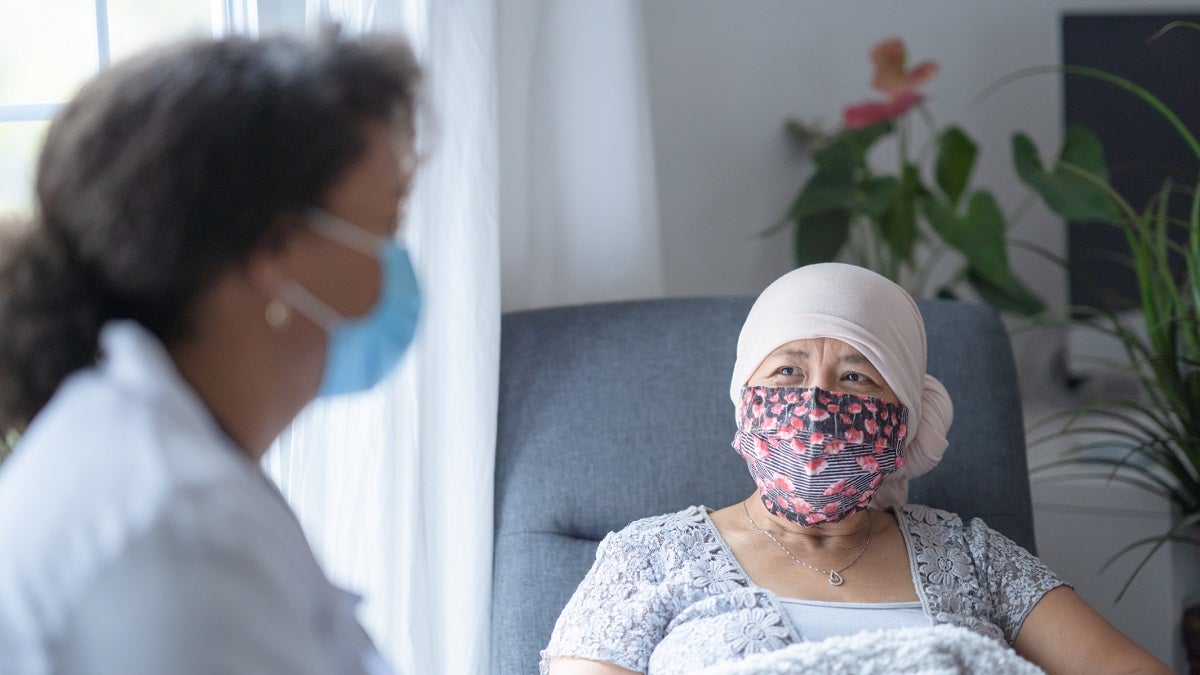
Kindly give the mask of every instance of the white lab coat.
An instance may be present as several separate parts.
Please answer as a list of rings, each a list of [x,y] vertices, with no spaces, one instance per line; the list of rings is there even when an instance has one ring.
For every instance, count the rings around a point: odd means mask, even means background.
[[[0,673],[148,674],[152,673],[313,674],[381,672],[385,667],[354,616],[352,597],[331,585],[320,568],[292,512],[257,464],[241,454],[176,370],[161,342],[137,323],[124,321],[107,324],[101,333],[102,363],[69,377],[0,469]]]

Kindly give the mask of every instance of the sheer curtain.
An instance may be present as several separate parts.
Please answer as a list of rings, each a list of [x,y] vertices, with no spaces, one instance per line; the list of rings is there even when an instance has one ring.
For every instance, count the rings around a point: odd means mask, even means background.
[[[267,457],[265,465],[297,512],[329,574],[337,582],[366,596],[360,615],[386,658],[402,673],[486,673],[489,635],[494,452],[499,331],[499,266],[493,0],[310,0],[307,11],[310,28],[325,17],[341,22],[346,33],[401,30],[408,34],[425,68],[431,113],[423,122],[424,159],[408,210],[407,238],[422,285],[424,308],[416,342],[399,370],[376,390],[349,399],[314,402],[282,436]]]
[[[560,0],[504,0],[502,13],[498,16],[500,99],[503,308],[509,310],[542,306],[662,295],[664,289],[642,9],[638,0],[606,0],[602,2],[571,2]]]

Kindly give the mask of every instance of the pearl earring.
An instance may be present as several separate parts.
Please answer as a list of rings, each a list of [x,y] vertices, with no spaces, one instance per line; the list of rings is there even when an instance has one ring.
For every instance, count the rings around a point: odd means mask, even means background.
[[[266,305],[265,316],[265,320],[270,327],[276,330],[281,330],[287,326],[290,320],[290,310],[283,302],[278,299],[273,299]]]

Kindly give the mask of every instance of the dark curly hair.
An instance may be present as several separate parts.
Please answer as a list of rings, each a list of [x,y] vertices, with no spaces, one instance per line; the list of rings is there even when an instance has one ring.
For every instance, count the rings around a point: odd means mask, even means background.
[[[36,178],[37,211],[31,228],[5,252],[0,269],[0,430],[25,427],[68,375],[97,361],[99,328],[113,318],[136,320],[169,345],[189,334],[194,301],[215,279],[259,250],[281,246],[300,226],[302,212],[320,204],[328,191],[365,151],[364,122],[378,120],[392,125],[412,139],[420,72],[405,42],[396,38],[302,40],[279,37],[258,40],[235,38],[184,43],[138,57],[108,69],[89,82],[52,122],[41,153]]]

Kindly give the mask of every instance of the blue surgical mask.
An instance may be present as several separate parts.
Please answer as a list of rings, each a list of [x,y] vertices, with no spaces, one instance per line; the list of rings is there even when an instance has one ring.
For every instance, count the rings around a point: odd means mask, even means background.
[[[376,257],[381,267],[382,286],[375,304],[367,314],[356,318],[345,318],[299,284],[290,281],[282,290],[281,298],[286,304],[324,328],[328,335],[325,365],[319,391],[319,396],[331,396],[364,391],[376,385],[394,368],[412,341],[420,309],[420,295],[411,261],[406,250],[390,237],[380,237],[342,219],[322,211],[313,211],[308,218],[310,229],[335,242]]]

